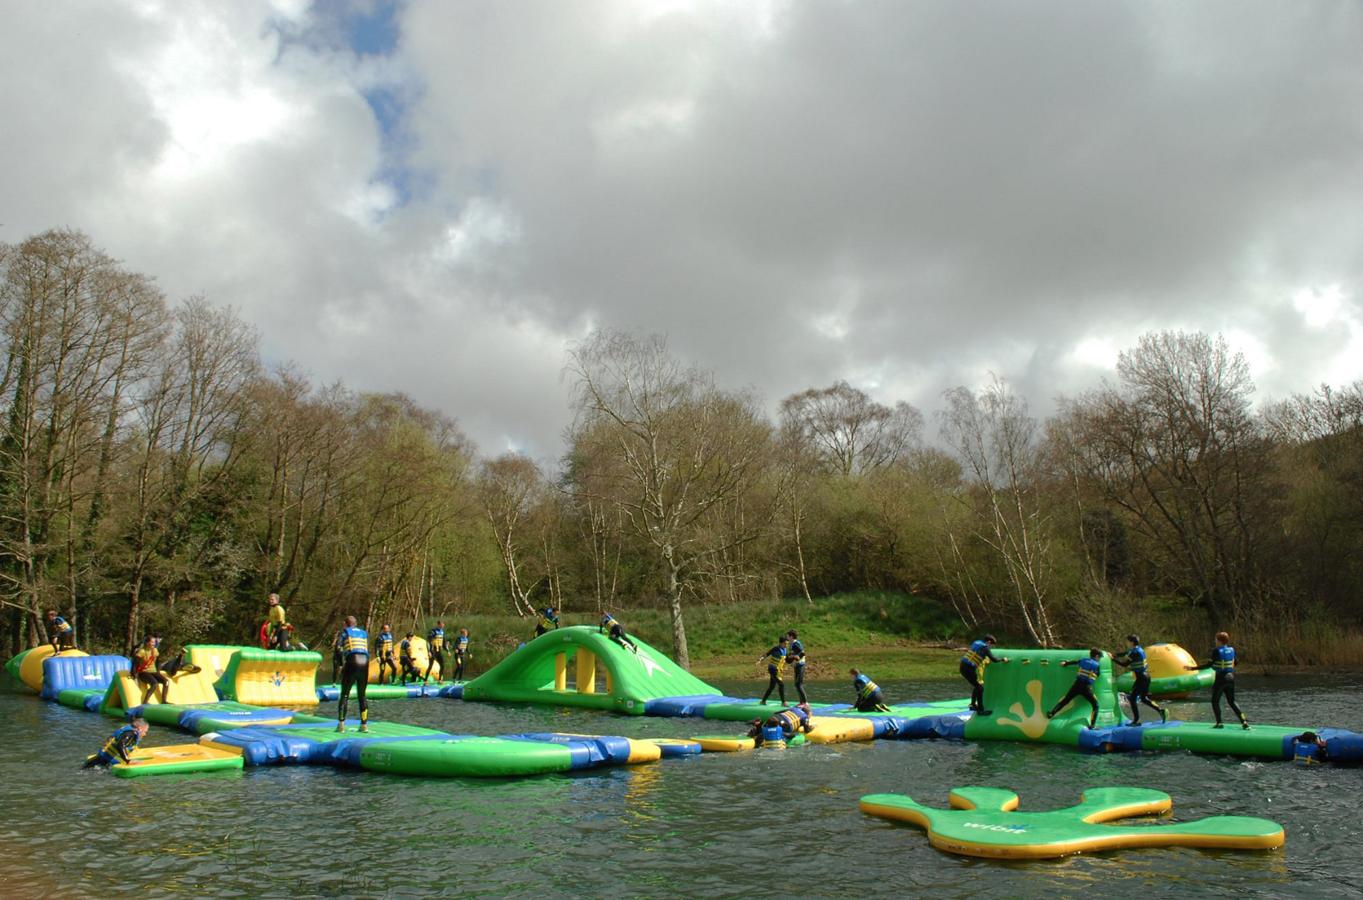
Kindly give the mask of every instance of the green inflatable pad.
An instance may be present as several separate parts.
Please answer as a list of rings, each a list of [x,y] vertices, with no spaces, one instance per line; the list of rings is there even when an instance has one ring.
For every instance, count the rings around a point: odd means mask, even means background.
[[[975,715],[965,724],[965,740],[1028,741],[1077,745],[1080,730],[1089,725],[1092,708],[1083,698],[1073,699],[1053,720],[1046,717],[1046,712],[1066,694],[1075,680],[1077,668],[1062,663],[1088,656],[1083,650],[995,650],[995,655],[1010,661],[989,663],[985,668],[983,701],[989,715]],[[1112,661],[1104,654],[1097,679],[1092,689],[1099,702],[1096,726],[1100,728],[1120,723],[1120,709],[1113,685]]]
[[[513,740],[490,737],[469,737],[445,741],[374,742],[365,745],[360,752],[360,766],[367,770],[386,773],[430,777],[508,777],[563,772],[573,768],[572,750],[556,743]]]
[[[1217,849],[1267,850],[1282,846],[1286,838],[1280,825],[1266,819],[1236,816],[1218,816],[1177,824],[1124,826],[1104,824],[1118,819],[1168,814],[1172,807],[1170,796],[1160,791],[1127,787],[1105,787],[1086,790],[1077,806],[1054,811],[1018,812],[1018,795],[1009,790],[987,787],[963,787],[950,792],[950,810],[922,806],[906,795],[874,794],[861,797],[860,810],[872,816],[914,824],[927,830],[930,844],[940,850],[954,854],[1001,859],[1033,859],[1059,857],[1082,852],[1132,848],[1182,846]]]

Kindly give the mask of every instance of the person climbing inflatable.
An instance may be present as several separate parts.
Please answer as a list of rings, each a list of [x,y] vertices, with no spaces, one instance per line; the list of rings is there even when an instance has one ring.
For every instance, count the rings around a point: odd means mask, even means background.
[[[1046,719],[1052,719],[1067,705],[1076,698],[1081,698],[1087,701],[1092,707],[1089,725],[1090,730],[1095,727],[1099,708],[1093,689],[1101,670],[1102,651],[1092,648],[1086,658],[1063,661],[1061,667],[1078,666],[1078,671],[1074,682],[1066,694],[1046,715]]]
[[[540,612],[535,631],[535,636],[538,637],[551,630],[558,629],[560,620],[556,610],[553,606],[547,606]]]
[[[46,610],[46,616],[49,641],[52,645],[56,654],[76,649],[74,628],[54,609]]]
[[[962,676],[972,687],[969,709],[982,715],[987,715],[991,712],[983,709],[983,694],[982,669],[988,662],[1007,663],[1009,659],[996,657],[992,654],[992,648],[996,643],[995,637],[991,634],[975,640],[966,650],[960,661],[959,670]]]
[[[600,628],[602,633],[607,633],[610,639],[622,647],[628,649],[637,655],[638,647],[629,637],[622,624],[607,612],[602,618]]]
[[[146,735],[149,727],[147,721],[139,717],[120,727],[108,738],[102,748],[95,754],[88,756],[82,768],[107,767],[117,762],[131,764],[131,755]]]
[[[752,720],[747,736],[754,739],[759,748],[765,741],[779,739],[788,740],[797,734],[813,732],[815,726],[811,722],[811,712],[807,703],[802,703],[795,706],[785,708],[773,714],[764,721],[758,717]]]

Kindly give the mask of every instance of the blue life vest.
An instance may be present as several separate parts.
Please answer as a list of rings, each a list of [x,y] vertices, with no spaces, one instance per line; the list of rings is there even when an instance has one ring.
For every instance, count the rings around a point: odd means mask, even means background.
[[[1229,645],[1215,647],[1212,654],[1212,667],[1217,674],[1232,673],[1235,667],[1236,656],[1234,648]]]
[[[602,630],[610,628],[614,624],[616,624],[616,620],[609,614],[605,614],[602,618],[601,623]]]
[[[411,642],[409,639],[405,639],[399,644],[400,656],[404,658],[411,658]]]
[[[135,727],[129,724],[120,727],[112,734],[100,751],[100,755],[108,760],[121,760],[123,755],[129,755],[138,745],[140,741]]]
[[[790,657],[794,658],[796,669],[806,665],[805,654],[805,650],[801,641],[796,639],[791,642],[788,652]]]
[[[763,740],[767,742],[777,742],[786,740],[786,736],[783,728],[779,726],[763,727],[762,732]]]
[[[339,634],[338,649],[347,656],[358,655],[367,656],[369,652],[367,632],[359,627],[344,627]]]
[[[58,634],[63,634],[72,630],[72,628],[62,616],[56,616],[52,621],[52,626]]]
[[[1087,657],[1078,661],[1078,669],[1077,678],[1084,680],[1091,684],[1095,682],[1100,672],[1101,666],[1101,660]]]
[[[392,654],[394,643],[393,635],[389,631],[385,630],[380,633],[378,637],[378,651],[379,655],[386,657]]]
[[[427,640],[429,649],[433,651],[439,651],[443,649],[445,632],[443,628],[432,628],[428,634]]]
[[[797,707],[790,707],[779,712],[773,717],[781,722],[783,728],[788,728],[791,734],[797,733],[800,728],[808,721],[809,714]]]
[[[1131,648],[1126,654],[1130,669],[1133,673],[1140,674],[1146,673],[1148,669],[1145,652],[1141,646],[1138,645]]]
[[[455,649],[456,653],[462,654],[466,652],[470,641],[469,636],[465,635],[460,635],[455,640]]]
[[[770,649],[766,655],[769,670],[774,670],[778,673],[783,672],[786,662],[786,658],[788,650],[777,645]]]
[[[864,675],[858,675],[853,681],[853,685],[857,692],[857,700],[864,700],[880,690],[877,684]]]
[[[1313,742],[1299,741],[1294,741],[1294,763],[1302,765],[1314,765],[1320,762],[1318,754],[1319,750],[1319,746]]]
[[[559,618],[554,612],[552,608],[545,608],[542,612],[539,618],[539,623],[540,627],[547,631],[557,628],[559,623]]]
[[[973,667],[978,667],[983,664],[990,650],[988,642],[982,639],[973,642],[962,658],[962,662],[966,663]]]

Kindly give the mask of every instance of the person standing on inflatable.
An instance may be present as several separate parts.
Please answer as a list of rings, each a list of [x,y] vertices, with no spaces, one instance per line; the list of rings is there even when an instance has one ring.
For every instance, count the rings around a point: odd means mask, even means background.
[[[277,594],[270,593],[267,600],[268,608],[267,622],[270,628],[270,644],[272,649],[281,650],[287,650],[291,649],[288,636],[289,626],[287,622],[285,610]]]
[[[54,649],[54,654],[76,649],[74,629],[55,609],[48,609],[46,615],[47,629],[50,643]]]
[[[353,685],[357,692],[360,715],[360,733],[368,732],[367,722],[368,714],[366,690],[368,680],[369,654],[368,636],[365,630],[358,627],[356,616],[346,616],[345,625],[338,636],[339,648],[344,657],[344,663],[341,672],[341,690],[339,699],[337,732],[344,732],[349,695]]]
[[[1113,657],[1116,662],[1132,671],[1134,680],[1132,690],[1127,696],[1132,716],[1131,726],[1140,726],[1140,711],[1137,703],[1144,703],[1159,714],[1162,722],[1167,722],[1168,716],[1166,709],[1152,700],[1149,695],[1151,683],[1145,652],[1137,635],[1131,634],[1126,637],[1132,647]]]
[[[1066,694],[1046,715],[1046,719],[1052,719],[1067,705],[1076,698],[1082,698],[1090,704],[1092,709],[1089,725],[1090,730],[1095,727],[1098,710],[1098,704],[1093,688],[1101,669],[1102,650],[1090,649],[1088,657],[1074,660],[1068,660],[1061,663],[1062,667],[1077,665],[1078,669],[1076,679]]]
[[[390,625],[384,624],[376,640],[376,654],[378,658],[379,670],[379,682],[390,684],[397,680],[398,668],[394,653],[394,639]],[[392,674],[386,676],[386,671]]]
[[[960,660],[959,670],[962,676],[972,687],[969,709],[983,715],[987,715],[991,712],[983,709],[983,694],[982,669],[987,662],[1008,663],[1008,657],[1000,658],[993,655],[992,648],[996,643],[995,637],[991,633],[973,642]]]
[[[131,755],[148,732],[149,727],[146,720],[139,717],[120,727],[112,734],[100,750],[95,754],[87,757],[83,768],[106,767],[116,762],[132,764]]]
[[[792,629],[786,633],[789,639],[788,652],[788,658],[793,661],[794,671],[794,684],[801,703],[808,705],[808,699],[804,687],[805,670],[807,661],[805,649],[799,638],[796,630]]]
[[[553,606],[548,606],[543,609],[539,615],[535,631],[535,636],[538,637],[551,630],[558,629],[560,620],[556,610]]]
[[[169,679],[157,669],[159,638],[153,635],[147,635],[143,643],[132,653],[132,673],[136,682],[142,686],[141,703],[146,705],[153,691],[159,689],[159,701],[163,704],[168,703],[167,698]]]
[[[1214,669],[1214,681],[1211,701],[1215,718],[1214,728],[1223,728],[1221,701],[1223,695],[1245,730],[1251,728],[1245,716],[1238,706],[1236,700],[1234,673],[1236,665],[1236,651],[1229,643],[1230,639],[1226,631],[1216,633],[1216,646],[1213,650],[1210,661],[1206,664]],[[1189,671],[1197,671],[1199,666],[1184,666]]]
[[[429,630],[427,637],[428,657],[428,665],[422,677],[423,683],[428,682],[431,674],[437,663],[439,663],[440,677],[444,677],[447,671],[444,655],[445,633],[443,620],[437,622],[435,627]]]
[[[857,712],[890,712],[889,707],[885,704],[883,693],[877,684],[854,668],[849,671],[853,678],[853,687],[856,693],[854,705]]]
[[[788,638],[783,634],[776,644],[758,659],[758,663],[766,662],[769,682],[760,704],[765,705],[773,690],[778,690],[781,704],[786,705],[783,676],[788,654]]]
[[[638,650],[637,646],[628,636],[622,625],[607,612],[602,618],[600,628],[602,633],[608,633],[610,639],[622,647],[628,649],[637,654]]]
[[[469,654],[469,647],[470,641],[468,628],[461,628],[459,633],[454,642],[453,654],[455,667],[452,680],[457,681],[463,680],[465,667]]]
[[[414,681],[419,677],[415,669],[412,653],[412,643],[415,636],[413,632],[409,631],[399,645],[399,660],[401,668],[401,685],[407,685],[409,677]]]

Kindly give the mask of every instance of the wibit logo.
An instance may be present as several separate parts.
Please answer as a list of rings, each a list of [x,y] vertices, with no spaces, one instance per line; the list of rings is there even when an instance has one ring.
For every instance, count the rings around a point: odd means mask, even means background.
[[[286,677],[282,672],[276,671],[270,679],[274,686],[279,687],[285,683]]]
[[[973,822],[966,822],[961,824],[963,828],[985,830],[989,831],[1016,834],[1024,833],[1028,830],[1026,825],[1012,825],[992,824]]]
[[[1043,686],[1041,680],[1032,680],[1027,683],[1024,690],[1031,699],[1033,708],[1030,714],[1024,714],[1022,703],[1016,702],[1009,707],[1009,712],[1017,716],[1016,719],[1000,717],[995,720],[997,725],[1016,727],[1029,739],[1035,739],[1044,735],[1051,722],[1046,718],[1042,705]]]

